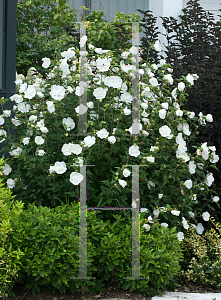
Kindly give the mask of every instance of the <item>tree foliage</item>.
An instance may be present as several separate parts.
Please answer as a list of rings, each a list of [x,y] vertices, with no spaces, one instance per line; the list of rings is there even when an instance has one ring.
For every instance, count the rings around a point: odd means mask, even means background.
[[[76,32],[72,30],[77,26],[75,22],[77,21],[76,12],[67,4],[68,0],[20,0],[17,5],[17,54],[16,61],[18,73],[26,74],[28,69],[32,66],[36,68],[40,68],[42,64],[42,58],[47,57],[54,60],[55,51],[59,52],[67,48],[66,44],[70,42],[74,43],[76,45],[77,41],[76,36]]]

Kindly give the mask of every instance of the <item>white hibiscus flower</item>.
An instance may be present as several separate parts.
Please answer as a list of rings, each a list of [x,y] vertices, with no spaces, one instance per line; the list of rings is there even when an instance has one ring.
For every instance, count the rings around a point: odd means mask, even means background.
[[[108,136],[108,141],[112,144],[114,144],[116,142],[116,138],[114,136],[110,136],[109,138]]]
[[[30,138],[28,137],[25,138],[24,137],[22,141],[24,145],[28,145],[30,140]]]
[[[93,93],[93,95],[94,95],[96,99],[104,99],[106,97],[107,89],[106,89],[99,87],[95,89]]]
[[[191,189],[192,187],[192,180],[190,179],[191,180],[187,180],[184,182],[184,186],[185,185],[187,189]]]
[[[171,129],[166,125],[163,126],[159,128],[159,133],[160,131],[161,136],[165,137],[169,137],[171,134]]]
[[[45,143],[44,142],[45,140],[40,136],[36,136],[35,138],[35,142],[37,145],[41,145]]]
[[[42,67],[44,68],[48,68],[50,66],[51,62],[50,58],[45,58],[47,57],[43,58],[42,59],[43,62]]]
[[[70,142],[69,144],[65,144],[63,145],[61,150],[64,155],[67,156],[71,155],[72,153],[72,145]]]
[[[4,117],[10,117],[11,113],[11,110],[4,110],[3,113]]]
[[[96,132],[98,133],[96,133],[98,137],[102,139],[106,138],[109,134],[109,132],[104,128],[99,131]]]
[[[49,112],[50,113],[54,113],[55,111],[55,106],[53,102],[54,101],[47,101],[46,104],[47,104],[47,108]]]
[[[15,186],[15,181],[13,179],[9,178],[6,183],[7,183],[8,188],[13,189]]]
[[[70,182],[75,185],[79,185],[79,183],[83,181],[84,177],[83,175],[77,172],[72,172],[70,175]]]
[[[177,234],[177,238],[180,242],[181,241],[184,239],[184,235],[183,232],[178,232]]]
[[[9,175],[12,170],[9,164],[5,164],[2,168],[2,170],[1,170],[4,175]]]
[[[151,230],[150,229],[150,225],[148,224],[144,224],[143,226],[146,230],[147,231]]]
[[[4,119],[1,115],[0,117],[0,125],[3,125],[4,123]]]
[[[72,152],[77,155],[79,155],[82,151],[82,147],[80,145],[76,144],[72,144]]]
[[[207,175],[206,178],[205,183],[210,187],[214,181],[215,180],[212,173],[211,173]]]
[[[90,136],[88,136],[83,139],[85,140],[80,143],[84,145],[86,145],[84,146],[90,147],[95,144],[96,140],[97,139],[93,136],[94,137]]]
[[[63,162],[56,162],[54,166],[54,170],[57,174],[61,174],[65,173],[67,169],[66,166],[65,162],[61,161]]]
[[[136,145],[132,145],[129,149],[129,154],[134,157],[138,157],[139,154],[140,156],[139,146]]]
[[[33,99],[36,94],[36,90],[34,86],[33,85],[29,85],[27,89],[26,89],[24,94],[24,98],[26,98],[30,100]]]
[[[122,79],[120,77],[116,76],[109,76],[111,77],[107,78],[105,82],[107,86],[115,88],[120,88],[122,84]]]
[[[104,59],[98,58],[96,61],[96,66],[100,72],[104,72],[109,70],[110,66],[110,62],[105,58]]]
[[[43,150],[37,150],[36,152],[36,156],[43,156],[45,153],[45,151]]]
[[[127,182],[123,180],[118,180],[120,185],[124,188],[127,184]]]
[[[130,176],[131,173],[132,172],[127,169],[124,169],[123,174],[124,177],[126,177]]]
[[[69,131],[75,128],[75,123],[72,118],[68,117],[69,118],[64,118],[62,122],[65,127],[66,127],[67,131]]]
[[[12,101],[15,101],[16,103],[20,103],[24,100],[23,99],[22,95],[14,94],[14,95],[10,97],[11,102]]]
[[[205,221],[209,221],[209,219],[210,215],[207,211],[203,213],[202,216],[204,220]]]
[[[65,96],[65,88],[62,86],[56,85],[52,85],[51,88],[50,94],[53,99],[56,100],[62,100]]]

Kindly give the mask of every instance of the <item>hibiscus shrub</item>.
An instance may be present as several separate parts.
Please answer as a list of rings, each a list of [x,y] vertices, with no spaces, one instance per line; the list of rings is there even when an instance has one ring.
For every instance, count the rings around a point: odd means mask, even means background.
[[[18,217],[11,220],[12,233],[10,239],[13,249],[19,248],[24,254],[21,260],[21,269],[16,281],[25,290],[30,288],[33,295],[44,286],[56,293],[61,293],[83,291],[83,288],[91,293],[95,291],[102,291],[105,284],[117,278],[121,287],[133,291],[138,291],[144,295],[154,296],[170,286],[175,287],[180,286],[174,281],[180,269],[179,262],[182,258],[181,242],[177,240],[175,228],[165,228],[156,223],[151,232],[141,227],[141,240],[140,253],[141,261],[140,276],[149,278],[144,280],[127,280],[122,277],[131,277],[131,221],[116,215],[116,223],[111,225],[110,221],[104,222],[97,217],[98,211],[90,212],[87,218],[87,277],[97,277],[92,280],[71,278],[79,276],[79,224],[78,220],[79,204],[62,205],[55,208],[37,207],[31,203]],[[141,217],[141,225],[145,224],[144,213]]]
[[[168,44],[166,47],[165,56],[168,63],[171,64],[174,83],[178,84],[180,76],[190,73],[196,73],[199,77],[196,82],[186,89],[188,96],[184,108],[193,111],[197,116],[208,115],[209,124],[206,126],[203,120],[198,129],[199,133],[194,141],[190,141],[190,147],[195,143],[202,143],[207,142],[207,146],[213,146],[219,156],[221,155],[221,139],[220,98],[221,77],[220,74],[221,52],[221,41],[220,36],[221,22],[215,22],[214,16],[210,13],[202,8],[198,0],[190,0],[182,10],[182,14],[179,16],[179,20],[172,17],[162,17],[165,36]],[[145,37],[141,39],[142,58],[145,59],[150,54],[148,40],[154,42],[157,40],[156,31],[156,20],[150,11],[140,11],[143,15],[142,21],[147,23],[141,25],[144,30]],[[221,194],[221,165],[220,160],[216,162],[218,170],[211,168],[208,169],[214,174],[215,181],[212,187],[217,193],[220,198]],[[221,222],[221,211],[216,209],[216,203],[207,204],[203,197],[199,197],[198,200],[217,221]],[[207,230],[211,228],[212,224],[208,223],[203,223]],[[152,62],[157,63],[156,56]]]
[[[99,49],[90,44],[89,52],[93,60],[89,60],[82,66],[79,61],[79,50],[72,47],[58,55],[60,59],[52,61],[44,57],[42,66],[45,70],[44,76],[39,73],[28,77],[18,76],[16,81],[18,92],[8,99],[1,99],[3,107],[7,101],[14,101],[13,111],[15,115],[10,117],[10,111],[4,109],[0,120],[2,127],[13,126],[17,130],[15,135],[8,134],[1,128],[1,141],[7,143],[3,150],[10,153],[2,172],[6,176],[8,187],[12,189],[18,200],[22,200],[26,205],[33,202],[38,206],[56,207],[62,203],[79,202],[79,184],[86,179],[80,166],[87,165],[87,204],[91,207],[131,207],[132,165],[140,164],[140,177],[136,177],[140,185],[140,206],[148,210],[149,218],[159,217],[161,222],[170,227],[177,226],[179,239],[183,238],[183,228],[188,229],[187,219],[191,218],[197,226],[196,231],[201,235],[203,230],[201,218],[208,222],[210,216],[207,211],[202,214],[202,208],[197,199],[200,195],[209,203],[217,200],[211,187],[214,180],[213,174],[207,170],[210,166],[214,166],[218,158],[213,147],[207,147],[206,143],[190,147],[189,142],[194,141],[199,124],[203,121],[212,121],[209,116],[196,117],[194,113],[181,108],[186,102],[186,87],[191,86],[199,78],[196,74],[179,77],[179,83],[175,86],[171,71],[171,66],[161,59],[158,65],[140,62],[140,80],[137,92],[140,92],[141,119],[136,118],[131,127],[131,106],[136,104],[130,82],[139,75],[135,72],[138,50],[133,46],[127,51],[122,52],[121,56],[115,56],[111,51]],[[87,137],[79,135],[79,114],[87,114]],[[101,218],[114,220],[111,211],[105,210]],[[79,98],[87,94],[88,102],[79,105]],[[87,83],[81,79],[82,67],[87,73]],[[87,38],[85,35],[79,43],[84,48]],[[159,53],[160,47],[158,42],[151,46]],[[134,199],[133,208],[139,208]],[[129,217],[130,212],[124,212],[125,216]],[[123,213],[119,210],[116,214]],[[131,129],[135,130],[135,136]]]

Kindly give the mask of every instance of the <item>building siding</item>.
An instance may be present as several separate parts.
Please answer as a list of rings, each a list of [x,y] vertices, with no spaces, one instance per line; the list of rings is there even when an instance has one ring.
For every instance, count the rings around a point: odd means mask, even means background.
[[[68,2],[70,6],[74,9],[76,9],[77,17],[78,21],[82,20],[80,18],[82,15],[82,10],[80,8],[81,6],[85,6],[85,0],[69,0]]]
[[[149,1],[143,0],[124,0],[118,1],[120,0],[114,0],[116,1],[110,0],[94,1],[92,0],[91,5],[92,10],[98,10],[100,9],[104,11],[104,17],[109,21],[113,20],[117,11],[125,13],[129,13],[132,14],[136,12],[139,14],[136,10],[139,9],[148,10],[149,8]]]
[[[140,12],[135,11],[138,9],[147,10],[149,9],[149,0],[91,0],[91,9],[92,11],[97,10],[102,10],[104,13],[104,19],[108,20],[109,22],[113,20],[117,11],[124,13],[128,13],[132,14],[136,12],[141,16]],[[78,15],[82,15],[82,13],[80,13],[80,6],[84,6],[85,4],[85,0],[69,0],[69,4],[77,11]],[[80,21],[80,17],[78,17],[78,21]]]
[[[130,13],[132,14],[136,12],[136,9],[148,10],[149,8],[149,0],[91,0],[91,7],[92,11],[95,10],[102,10],[104,13],[104,18],[109,21],[113,20],[115,15],[117,11],[125,13]],[[221,14],[218,9],[221,9],[221,1],[219,0],[200,0],[200,5],[204,8],[202,9],[207,10],[214,14],[216,22],[217,21],[221,18],[217,15]],[[80,16],[82,16],[82,10],[79,9],[80,7],[85,5],[85,0],[69,0],[69,4],[73,7],[72,8],[76,9],[78,16],[78,21],[80,21]],[[188,1],[189,0],[183,0],[182,2],[182,6],[185,7]],[[140,14],[139,11],[138,14]]]

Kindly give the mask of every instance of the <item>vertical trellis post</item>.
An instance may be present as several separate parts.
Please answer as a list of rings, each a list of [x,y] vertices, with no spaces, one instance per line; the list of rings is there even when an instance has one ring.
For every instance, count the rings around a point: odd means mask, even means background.
[[[139,165],[132,165],[132,201],[136,204],[135,208],[132,204],[132,208],[126,207],[116,207],[112,208],[108,207],[89,207],[88,210],[93,210],[97,209],[106,210],[112,210],[132,209],[132,247],[131,256],[132,260],[131,269],[131,277],[124,277],[124,279],[129,279],[133,280],[138,279],[149,279],[149,277],[140,277],[140,251],[139,240],[140,236],[139,219],[140,199],[139,192]],[[80,172],[84,178],[80,185],[80,201],[79,210],[80,216],[79,227],[79,277],[71,277],[71,279],[97,279],[93,277],[87,277],[87,235],[86,214],[87,210],[86,199],[86,165],[84,165],[80,167]],[[80,59],[81,63],[80,68],[80,84],[79,82],[81,96],[79,98],[79,122],[78,126],[79,132],[77,135],[86,136],[87,134],[87,109],[86,105],[87,101],[87,97],[85,89],[87,86],[86,53],[86,41],[83,43],[83,37],[86,36],[86,29],[85,22],[81,22],[80,29]],[[139,50],[135,48],[139,48],[139,22],[132,22],[132,44],[134,48],[135,54],[133,55],[134,59],[133,66],[134,64],[132,86],[132,94],[133,98],[132,107],[132,135],[138,136],[140,131],[138,124],[140,118],[139,113],[140,98],[139,93]],[[75,134],[71,134],[71,136],[77,136]]]

